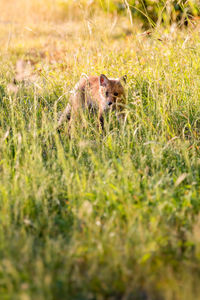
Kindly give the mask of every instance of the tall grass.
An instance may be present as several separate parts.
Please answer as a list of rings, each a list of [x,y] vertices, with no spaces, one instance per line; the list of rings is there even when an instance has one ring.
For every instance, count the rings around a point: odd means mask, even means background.
[[[199,193],[200,173],[199,136],[199,117],[200,113],[199,98],[200,85],[199,81],[200,45],[198,30],[194,28],[183,31],[169,29],[152,32],[151,36],[142,34],[139,26],[130,27],[130,21],[123,17],[106,19],[100,15],[89,19],[83,19],[79,22],[55,23],[39,19],[35,25],[26,18],[22,27],[19,23],[1,24],[0,115],[0,289],[1,299],[151,299],[199,299],[199,278],[200,264],[199,221],[200,199]],[[105,116],[105,132],[99,130],[96,120],[85,112],[82,121],[74,123],[70,137],[67,122],[59,133],[55,129],[59,113],[63,110],[69,99],[69,92],[82,73],[93,74],[103,73],[112,77],[128,74],[127,89],[126,119],[120,124],[112,113]]]

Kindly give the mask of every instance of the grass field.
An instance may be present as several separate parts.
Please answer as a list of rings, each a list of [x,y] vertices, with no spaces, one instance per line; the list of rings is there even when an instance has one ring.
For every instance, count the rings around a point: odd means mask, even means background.
[[[100,300],[187,300],[200,299],[200,142],[200,46],[199,24],[194,24],[180,30],[174,27],[153,29],[150,34],[144,33],[140,23],[131,22],[129,16],[101,13],[89,16],[87,11],[81,11],[77,18],[70,17],[70,13],[66,18],[52,6],[32,7],[28,1],[17,0],[15,8],[10,1],[2,1],[0,25],[0,216],[0,299],[11,300],[55,300],[68,299],[83,300],[87,299]],[[128,74],[126,116],[124,123],[119,123],[112,114],[106,116],[105,132],[100,131],[96,122],[85,113],[83,121],[73,124],[71,138],[68,134],[68,123],[64,124],[60,133],[55,130],[59,114],[67,104],[71,89],[82,74],[105,74],[112,77]]]

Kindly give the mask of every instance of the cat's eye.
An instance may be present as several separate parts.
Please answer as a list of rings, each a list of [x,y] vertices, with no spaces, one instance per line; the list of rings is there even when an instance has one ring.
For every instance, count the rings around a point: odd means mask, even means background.
[[[106,96],[107,98],[109,94],[107,90],[106,92]]]
[[[115,91],[114,96],[116,96],[117,98],[118,94],[117,91],[116,93]]]

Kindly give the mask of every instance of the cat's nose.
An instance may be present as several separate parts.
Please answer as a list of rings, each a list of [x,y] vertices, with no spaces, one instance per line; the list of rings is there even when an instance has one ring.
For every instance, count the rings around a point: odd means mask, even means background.
[[[108,103],[109,106],[112,105],[112,102],[111,101],[109,102]]]

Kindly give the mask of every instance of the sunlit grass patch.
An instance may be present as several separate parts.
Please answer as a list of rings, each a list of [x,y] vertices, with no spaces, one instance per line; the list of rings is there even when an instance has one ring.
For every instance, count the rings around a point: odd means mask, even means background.
[[[199,36],[198,29],[177,30],[158,28],[150,33],[142,32],[140,24],[131,25],[129,19],[116,15],[98,15],[86,18],[82,15],[80,21],[48,19],[40,16],[35,24],[26,14],[22,25],[13,23],[7,26],[1,23],[0,102],[0,253],[1,257],[0,276],[0,293],[4,299],[198,299],[199,291],[199,197],[200,168],[199,141],[199,61]],[[70,91],[83,73],[90,75],[105,73],[108,77],[119,77],[127,74],[125,120],[120,123],[113,112],[105,114],[105,131],[99,128],[96,116],[87,111],[83,112],[82,119],[74,121],[70,133],[68,122],[64,123],[60,131],[56,130],[59,115],[69,101]]]

